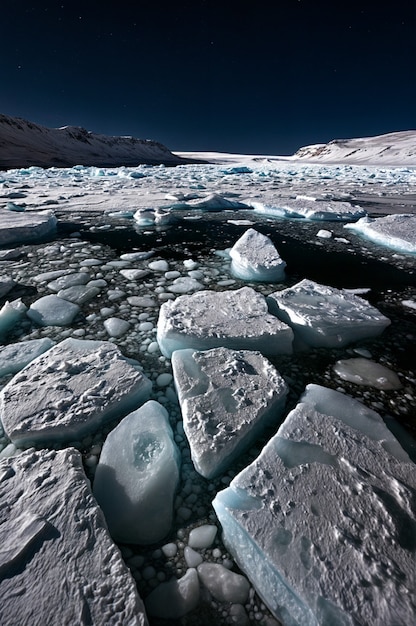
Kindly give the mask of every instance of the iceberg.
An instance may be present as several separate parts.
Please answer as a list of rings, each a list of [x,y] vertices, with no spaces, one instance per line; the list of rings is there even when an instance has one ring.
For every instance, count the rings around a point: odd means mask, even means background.
[[[157,328],[157,338],[162,354],[169,358],[175,350],[190,348],[205,350],[221,346],[233,349],[247,349],[259,351],[266,355],[283,354],[291,354],[293,333],[289,326],[268,313],[265,297],[248,286],[237,290],[218,292],[205,290],[189,295],[183,295],[161,304]]]
[[[14,444],[26,446],[33,442],[69,442],[77,440],[96,430],[104,423],[126,414],[147,400],[151,390],[151,383],[142,373],[137,362],[125,358],[112,343],[99,341],[68,338],[48,350],[30,363],[14,377],[0,392],[0,409],[4,430]]]
[[[391,321],[364,299],[345,290],[341,290],[305,279],[292,287],[270,294],[267,298],[270,311],[280,319],[290,325],[293,329],[298,346],[305,345],[315,347],[341,347],[358,340],[380,335]]]
[[[73,447],[61,451],[31,450],[0,461],[0,570],[1,618],[2,624],[125,624],[131,626],[148,626],[144,605],[137,592],[136,584],[108,532],[104,517],[93,496],[83,469],[81,456]]]
[[[179,481],[180,453],[174,441],[167,411],[163,406],[154,401],[148,401],[139,409],[129,414],[121,422],[108,436],[104,444],[94,480],[93,492],[104,513],[112,537],[121,542],[137,544],[151,544],[163,539],[170,529],[173,517],[173,501]]]
[[[255,461],[234,478],[229,487],[217,494],[213,506],[222,525],[225,544],[273,614],[287,626],[316,626],[323,624],[390,626],[413,623],[416,607],[414,556],[416,541],[415,467],[379,415],[356,400],[336,391],[316,385],[308,385],[300,401]]]
[[[234,276],[243,280],[251,281],[278,282],[284,280],[286,263],[281,258],[270,238],[250,228],[242,235],[230,250],[231,264],[231,270]]]
[[[378,218],[363,217],[355,223],[345,225],[344,227],[355,232],[380,245],[388,247],[401,252],[407,253],[416,254],[416,215],[412,214],[394,214]]]
[[[363,218],[368,213],[359,206],[353,206],[349,202],[339,201],[329,201],[298,198],[296,199],[278,198],[271,204],[266,204],[256,201],[250,202],[250,206],[258,213],[274,217],[282,218],[304,218],[312,220],[341,221],[345,221]]]
[[[226,470],[236,457],[248,448],[266,426],[276,426],[283,411],[288,390],[286,383],[269,361],[260,352],[218,348],[200,352],[189,349],[175,351],[172,356],[172,367],[183,419],[183,427],[191,449],[192,460],[197,471],[206,478],[211,478]]]

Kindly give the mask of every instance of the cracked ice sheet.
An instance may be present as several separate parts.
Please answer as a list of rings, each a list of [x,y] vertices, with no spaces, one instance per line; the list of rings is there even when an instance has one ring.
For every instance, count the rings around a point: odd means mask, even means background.
[[[416,608],[414,554],[416,547],[416,488],[415,467],[377,413],[344,394],[316,385],[308,385],[305,394],[257,459],[234,479],[228,488],[216,495],[213,505],[223,527],[225,543],[272,612],[288,626],[317,626],[324,623],[351,626],[361,623],[383,626],[413,623]]]
[[[141,626],[148,625],[143,604],[137,593],[136,585],[117,548],[110,538],[103,516],[93,497],[83,470],[81,456],[74,448],[57,452],[29,450],[17,456],[0,461],[0,595],[2,599],[0,607],[0,623],[5,624],[28,624],[39,626],[49,623],[70,624],[95,624]]]

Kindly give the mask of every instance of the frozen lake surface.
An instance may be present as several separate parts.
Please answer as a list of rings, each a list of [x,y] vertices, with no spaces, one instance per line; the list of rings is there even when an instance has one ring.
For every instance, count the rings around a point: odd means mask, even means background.
[[[0,337],[1,389],[11,381],[20,367],[52,345],[68,338],[112,342],[126,358],[139,362],[145,376],[153,382],[151,397],[165,407],[181,458],[179,487],[172,507],[173,524],[165,537],[152,545],[118,544],[144,601],[159,588],[160,596],[148,602],[150,625],[160,626],[167,623],[154,607],[169,597],[177,625],[229,624],[234,615],[237,624],[272,626],[278,623],[246,578],[230,579],[231,599],[223,599],[214,582],[229,579],[229,574],[242,575],[221,539],[221,529],[211,501],[242,470],[253,463],[286,416],[296,406],[307,384],[317,384],[346,393],[380,414],[393,432],[402,430],[416,437],[416,255],[366,238],[345,225],[365,212],[371,219],[406,213],[416,219],[416,170],[412,168],[297,164],[263,159],[232,163],[168,167],[43,169],[37,168],[0,172],[0,210],[8,216],[0,238]],[[250,448],[219,476],[206,480],[193,466],[175,388],[170,359],[162,353],[157,341],[158,314],[163,303],[204,290],[222,292],[249,287],[265,297],[279,290],[292,287],[304,279],[339,289],[347,289],[364,299],[392,322],[380,335],[336,348],[322,347],[267,357],[289,387],[284,415],[259,435]],[[243,281],[232,272],[228,251],[250,227],[269,238],[286,265],[282,282]],[[92,483],[106,436],[120,422],[120,418],[69,444],[80,450],[85,470]],[[395,373],[401,386],[378,385],[374,367],[366,368],[366,384],[354,382],[360,374],[350,362],[347,377],[337,375],[336,363],[359,357],[383,366]],[[32,239],[32,229],[22,230],[24,242],[17,242],[12,230],[25,218],[49,209],[58,221],[49,234],[38,232],[43,239]],[[299,206],[303,197],[312,219],[271,214],[254,210],[252,206]],[[209,544],[198,548],[190,542],[190,532],[207,526],[219,528]],[[0,457],[22,453],[5,433],[0,439]],[[51,306],[60,297],[72,313],[61,325]],[[180,577],[181,586],[165,590],[161,586],[173,577]],[[414,461],[416,452],[409,440],[404,445]],[[309,211],[319,203],[325,203],[326,213]],[[340,212],[338,203],[349,203],[354,210]],[[48,339],[45,344],[23,342]]]

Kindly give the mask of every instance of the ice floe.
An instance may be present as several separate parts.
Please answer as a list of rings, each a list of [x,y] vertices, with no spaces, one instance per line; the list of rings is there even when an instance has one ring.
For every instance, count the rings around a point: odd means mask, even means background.
[[[54,294],[51,294],[40,298],[30,305],[27,315],[32,321],[41,326],[66,326],[70,325],[81,310],[79,306]]]
[[[137,362],[126,359],[113,344],[106,342],[68,338],[53,347],[30,363],[14,377],[0,392],[0,404],[3,427],[12,442],[26,446],[35,441],[50,442],[69,442],[78,440],[108,421],[131,411],[149,398],[152,384],[140,370]]]
[[[215,193],[211,193],[204,197],[186,201],[180,201],[173,204],[170,208],[178,210],[181,209],[196,209],[204,211],[215,211],[232,210],[245,209],[249,208],[249,205],[243,202],[223,197]]]
[[[312,220],[345,221],[362,218],[368,213],[360,207],[351,205],[349,202],[316,200],[299,198],[295,199],[281,198],[275,198],[272,204],[266,204],[260,201],[252,201],[250,204],[253,208],[255,212],[275,217],[296,218],[304,218]]]
[[[410,214],[395,214],[377,218],[364,217],[354,223],[345,225],[345,227],[353,231],[378,244],[406,253],[416,253],[416,215]]]
[[[221,346],[236,349],[246,349],[257,350],[267,355],[278,354],[291,354],[293,334],[289,326],[268,313],[266,300],[263,295],[248,287],[244,287],[238,290],[219,292],[204,290],[191,295],[179,296],[174,300],[163,303],[160,309],[157,331],[157,338],[162,354],[170,358],[175,350],[189,348],[204,350]]]
[[[11,331],[26,315],[27,311],[27,307],[19,298],[11,302],[6,301],[2,308],[0,310],[0,341],[4,341],[9,331]]]
[[[340,347],[363,338],[379,336],[391,321],[365,300],[346,290],[341,290],[304,279],[292,287],[270,294],[267,299],[272,313],[277,316],[292,327],[299,345],[304,344],[316,347]]]
[[[402,386],[397,374],[388,368],[367,358],[351,358],[337,361],[334,366],[335,373],[342,379],[359,385],[363,385],[385,390],[398,389]]]
[[[83,469],[81,455],[74,449],[68,448],[61,451],[29,450],[19,455],[0,461],[0,558],[1,620],[3,624],[44,624],[49,623],[72,624],[82,623],[99,624],[129,624],[136,626],[148,626],[147,618],[133,578],[123,561],[119,550],[110,538],[102,512],[93,497]]]
[[[38,240],[45,237],[48,237],[56,233],[57,225],[57,220],[53,213],[49,211],[33,212],[12,212],[6,209],[0,208],[0,245],[5,246],[17,243],[28,242]]]
[[[213,504],[223,528],[225,543],[268,607],[285,624],[349,624],[362,623],[378,625],[412,623],[416,609],[414,558],[416,524],[413,494],[416,486],[414,466],[378,414],[344,394],[315,385],[309,385],[300,402],[253,463],[236,476],[228,488],[217,494]]]
[[[249,281],[278,282],[284,280],[286,263],[281,258],[273,243],[270,238],[250,228],[242,235],[230,250],[231,264],[231,272],[238,278]]]
[[[262,430],[268,425],[277,424],[283,411],[288,390],[286,383],[269,361],[258,352],[252,351],[238,351],[225,348],[218,348],[205,351],[195,351],[191,349],[174,351],[172,361],[175,383],[179,398],[185,431],[191,450],[192,460],[197,471],[209,479],[223,472],[244,449],[248,448]]]
[[[106,439],[95,475],[93,492],[104,513],[112,538],[126,543],[141,544],[150,544],[162,540],[170,529],[173,517],[173,501],[179,480],[180,454],[175,444],[166,409],[155,401],[148,401],[139,409],[125,417]]]

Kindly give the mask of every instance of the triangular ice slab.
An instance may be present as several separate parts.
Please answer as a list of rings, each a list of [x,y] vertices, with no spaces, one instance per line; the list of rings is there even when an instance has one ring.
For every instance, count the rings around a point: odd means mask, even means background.
[[[315,385],[309,385],[304,396],[254,462],[239,474],[228,487],[217,495],[213,504],[223,528],[226,545],[272,612],[285,624],[295,625],[340,624],[346,625],[367,624],[378,626],[413,623],[416,607],[414,552],[416,548],[416,468],[378,414],[344,394]]]
[[[253,281],[276,282],[284,280],[286,263],[281,258],[272,241],[266,236],[251,228],[242,235],[230,250],[231,264],[231,270],[234,275],[242,280]]]
[[[210,478],[224,471],[235,458],[255,440],[261,430],[271,424],[276,426],[283,410],[288,389],[283,379],[269,361],[258,352],[218,348],[203,352],[190,349],[175,351],[172,357],[172,365],[184,423],[184,430],[190,444],[192,459],[197,471],[206,478]]]

